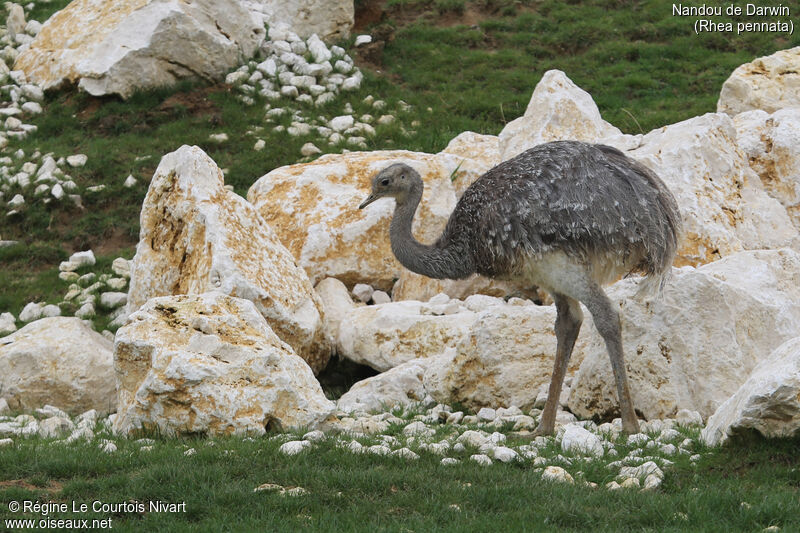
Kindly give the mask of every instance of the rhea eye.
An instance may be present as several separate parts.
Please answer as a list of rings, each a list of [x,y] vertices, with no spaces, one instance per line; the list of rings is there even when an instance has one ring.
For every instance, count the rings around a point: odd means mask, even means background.
[[[381,180],[380,184],[383,186],[388,186],[389,182],[389,179],[385,178]]]

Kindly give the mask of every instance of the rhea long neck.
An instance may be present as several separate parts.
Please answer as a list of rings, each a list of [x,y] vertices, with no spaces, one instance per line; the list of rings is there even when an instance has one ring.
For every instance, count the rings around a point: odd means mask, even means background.
[[[433,245],[423,244],[416,240],[411,231],[413,218],[422,197],[423,184],[420,179],[410,190],[407,196],[397,199],[396,205],[390,228],[390,240],[393,253],[402,265],[412,271],[431,278],[442,279],[458,279],[467,277],[476,271],[470,250],[458,239],[449,238],[445,234]]]

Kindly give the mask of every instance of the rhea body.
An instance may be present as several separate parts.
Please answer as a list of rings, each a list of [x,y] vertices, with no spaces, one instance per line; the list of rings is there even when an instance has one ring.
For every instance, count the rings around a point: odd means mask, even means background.
[[[553,434],[556,411],[567,367],[583,318],[579,301],[585,305],[605,342],[613,370],[624,431],[638,433],[638,423],[630,394],[624,362],[619,315],[601,287],[632,272],[643,273],[651,286],[662,286],[676,252],[681,223],[676,201],[666,186],[651,170],[611,147],[574,141],[559,141],[539,145],[488,170],[465,191],[452,213],[441,236],[431,245],[418,242],[411,233],[413,218],[422,197],[423,183],[419,174],[403,162],[390,165],[372,179],[372,194],[358,207],[362,208],[382,197],[394,197],[396,206],[389,230],[393,254],[407,269],[432,278],[462,279],[474,273],[515,282],[527,288],[535,285],[545,290],[553,297],[557,312],[555,327],[557,342],[554,369],[537,434]]]

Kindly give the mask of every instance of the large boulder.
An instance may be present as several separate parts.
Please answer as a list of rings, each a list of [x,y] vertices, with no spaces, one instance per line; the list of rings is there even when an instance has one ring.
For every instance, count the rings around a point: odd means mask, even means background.
[[[275,230],[278,236],[315,283],[327,277],[334,277],[351,287],[357,283],[367,283],[388,291],[403,269],[392,253],[389,240],[389,226],[395,203],[390,200],[379,201],[362,210],[357,207],[369,195],[372,177],[385,167],[396,162],[407,163],[419,173],[426,185],[412,230],[421,242],[431,243],[440,235],[456,203],[456,196],[452,177],[469,181],[469,177],[459,175],[468,172],[459,166],[465,158],[450,154],[429,154],[404,151],[378,151],[326,155],[310,163],[286,166],[274,170],[259,179],[249,190],[248,199]]]
[[[336,41],[348,38],[354,22],[354,2],[350,0],[296,0],[289,2],[278,0],[242,0],[242,4],[255,16],[271,29],[276,27],[285,26],[301,37],[306,38],[315,33],[325,41]]]
[[[341,322],[337,346],[339,355],[360,364],[367,365],[382,372],[414,359],[428,357],[442,353],[446,348],[454,346],[467,331],[474,318],[474,313],[464,308],[453,309],[453,314],[444,314],[444,309],[438,310],[418,301],[403,301],[362,307],[354,307]]]
[[[800,246],[800,234],[792,225],[785,208],[767,194],[743,152],[737,148],[737,134],[732,120],[726,114],[710,113],[705,115],[653,130],[642,138],[642,145],[628,154],[654,170],[674,194],[683,219],[684,233],[678,249],[677,266],[704,264],[742,250]]]
[[[717,106],[717,111],[733,116],[742,112],[758,109],[771,113],[786,107],[800,107],[800,46],[779,51],[769,56],[758,58],[751,62],[738,66],[723,84]]]
[[[501,160],[505,161],[539,144],[559,140],[574,140],[611,145],[625,151],[638,146],[641,135],[624,135],[619,129],[602,119],[598,108],[591,96],[568,78],[564,72],[557,70],[550,70],[545,73],[535,88],[524,115],[508,123],[499,134]]]
[[[85,325],[80,319],[71,317],[53,317],[37,320],[0,340],[0,398],[4,398],[12,409],[30,411],[48,404],[57,406],[75,416],[93,408],[102,414],[114,411],[116,399],[113,365],[113,343]]]
[[[731,435],[751,431],[755,431],[766,437],[779,438],[790,438],[800,434],[800,337],[795,337],[776,348],[770,356],[759,364],[735,394],[723,403],[709,419],[701,435],[707,445],[712,446],[724,443]]]
[[[292,257],[254,207],[236,194],[225,189],[222,173],[213,161],[198,147],[184,146],[162,158],[152,180],[141,211],[140,238],[131,267],[131,277],[127,311],[132,313],[152,297],[179,294],[197,294],[213,290],[252,301],[277,335],[286,342],[317,372],[325,366],[331,354],[332,344],[324,331],[321,303],[303,269],[296,266]]]
[[[158,430],[169,435],[179,434],[192,435],[264,434],[267,429],[312,427],[323,421],[333,412],[335,405],[327,399],[310,369],[291,347],[276,336],[252,302],[213,292],[197,295],[170,296],[151,299],[117,332],[114,349],[114,365],[118,386],[118,409],[113,428],[116,433],[127,434],[139,430]]]
[[[771,114],[760,110],[749,111],[738,114],[734,118],[737,135],[737,145],[746,155],[752,168],[759,176],[766,192],[781,203],[786,209],[796,229],[800,230],[800,150],[800,107],[779,110]]]
[[[540,388],[549,383],[552,375],[557,343],[554,328],[556,313],[555,306],[539,306],[532,304],[515,305],[499,303],[488,307],[479,313],[457,345],[429,361],[424,376],[425,390],[439,403],[458,402],[477,411],[482,407],[516,406],[525,409],[532,408]],[[568,369],[568,375],[572,375],[580,366],[594,327],[591,317],[587,311]]]
[[[789,249],[740,252],[703,266],[675,269],[660,298],[653,301],[642,301],[635,297],[637,287],[633,280],[622,280],[608,290],[609,298],[619,304],[623,343],[634,406],[648,419],[673,417],[680,408],[698,411],[704,418],[709,416],[743,384],[755,366],[786,340],[796,337],[800,328],[800,254]],[[616,389],[605,345],[598,333],[593,333],[591,344],[572,384],[568,405],[578,417],[606,417],[618,412]]]
[[[58,87],[65,83],[78,83],[79,87],[93,95],[117,94],[127,99],[136,89],[152,88],[169,85],[182,78],[197,77],[209,80],[218,80],[244,59],[251,57],[265,38],[264,26],[237,0],[199,0],[192,2],[173,0],[76,0],[51,17],[28,48],[17,58],[14,68],[25,72],[29,79],[46,89]]]
[[[373,412],[423,401],[426,395],[423,379],[424,374],[431,359],[415,359],[406,362],[378,375],[356,382],[337,402],[337,407],[341,410],[347,412]]]

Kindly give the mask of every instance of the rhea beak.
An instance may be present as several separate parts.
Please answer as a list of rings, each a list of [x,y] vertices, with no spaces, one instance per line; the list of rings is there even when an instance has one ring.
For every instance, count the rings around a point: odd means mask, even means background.
[[[359,205],[359,209],[362,209],[371,203],[378,199],[379,198],[375,194],[371,194]]]

